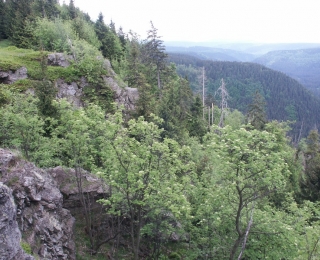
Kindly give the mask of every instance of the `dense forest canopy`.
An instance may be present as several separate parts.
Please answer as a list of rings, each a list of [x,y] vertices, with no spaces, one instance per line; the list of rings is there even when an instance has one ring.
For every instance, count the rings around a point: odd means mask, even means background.
[[[175,63],[169,63],[163,42],[151,21],[147,39],[141,39],[132,31],[125,33],[112,22],[108,25],[101,13],[94,22],[87,14],[76,7],[73,0],[62,5],[53,0],[0,0],[0,71],[14,71],[23,66],[28,70],[28,77],[10,84],[0,81],[0,146],[17,151],[26,159],[43,168],[62,166],[74,169],[76,184],[81,195],[81,175],[85,170],[95,174],[111,187],[110,197],[100,199],[101,207],[99,213],[90,211],[85,193],[81,198],[83,222],[86,232],[76,238],[78,248],[83,248],[78,259],[98,259],[108,254],[117,259],[318,259],[320,255],[319,240],[320,224],[319,219],[320,137],[316,129],[309,132],[313,123],[318,125],[319,102],[295,81],[284,75],[256,64],[246,63],[200,61],[187,56],[170,57]],[[114,103],[114,92],[106,82],[105,77],[113,78],[119,85],[139,89],[139,98],[133,111],[126,111]],[[57,98],[56,80],[62,79],[66,82],[80,82],[84,76],[88,84],[83,88],[82,107],[74,107],[66,100]],[[63,52],[71,64],[65,67],[49,66],[46,57],[51,52]],[[108,230],[100,230],[95,217],[107,219]],[[202,84],[196,84],[199,71],[203,66],[207,79],[199,79]],[[203,104],[201,93],[201,85],[205,85],[207,95]],[[285,120],[297,121],[288,139],[291,124]]]
[[[284,121],[288,120],[293,122],[290,134],[296,141],[301,131],[303,136],[307,136],[310,130],[319,125],[320,99],[316,97],[295,80],[280,72],[272,70],[260,65],[254,63],[240,62],[206,61],[201,60],[182,54],[170,54],[170,60],[176,63],[178,74],[189,79],[191,86],[194,91],[199,91],[199,79],[200,71],[204,66],[206,73],[206,90],[207,96],[214,96],[219,87],[221,78],[225,79],[230,96],[229,103],[230,108],[239,110],[243,113],[247,113],[247,106],[251,103],[254,92],[259,91],[266,101],[266,111],[269,120],[273,120]]]
[[[316,96],[320,96],[319,74],[320,70],[320,48],[315,48],[307,49],[291,50],[273,51],[266,54],[260,57],[255,59],[254,62],[261,64],[273,69],[283,72],[297,80],[312,91]]]

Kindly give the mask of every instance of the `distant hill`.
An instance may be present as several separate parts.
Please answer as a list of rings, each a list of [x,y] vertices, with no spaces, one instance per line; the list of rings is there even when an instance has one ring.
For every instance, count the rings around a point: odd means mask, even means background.
[[[257,57],[258,56],[256,56],[252,54],[240,51],[229,49],[217,48],[198,46],[189,47],[167,46],[165,50],[169,53],[180,53],[190,55],[200,59],[206,60],[229,61],[251,61]]]
[[[314,48],[320,48],[320,43],[256,43],[234,42],[174,42],[166,41],[165,44],[167,48],[176,47],[184,47],[186,48],[196,46],[200,46],[214,48],[232,50],[246,53],[255,55],[257,57],[265,54],[271,51],[280,50],[296,50]]]
[[[261,64],[273,69],[278,70],[285,73],[293,78],[297,80],[306,87],[310,89],[313,93],[320,97],[320,48],[312,48],[310,49],[291,50],[273,51],[268,53],[254,60],[254,62]]]
[[[213,95],[220,85],[220,81],[223,77],[230,95],[229,107],[240,110],[241,112],[246,113],[248,104],[251,103],[253,93],[257,90],[263,95],[266,101],[266,109],[269,120],[276,120],[280,121],[287,120],[295,121],[296,123],[292,125],[292,129],[291,134],[293,139],[297,139],[299,135],[300,129],[302,129],[302,135],[306,136],[311,129],[320,125],[320,99],[316,97],[296,80],[280,72],[268,68],[260,64],[245,62],[227,62],[202,60],[181,54],[169,54],[170,61],[176,63],[178,73],[183,76],[189,79],[191,85],[194,91],[197,91],[197,87],[200,85],[197,81],[197,76],[200,75],[200,68],[205,66],[207,80],[206,87],[206,93]]]

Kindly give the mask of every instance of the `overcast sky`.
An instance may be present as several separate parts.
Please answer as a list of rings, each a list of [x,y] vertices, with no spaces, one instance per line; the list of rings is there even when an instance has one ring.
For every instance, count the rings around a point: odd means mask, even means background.
[[[112,19],[118,29],[120,25],[126,33],[131,30],[139,34],[142,39],[146,39],[146,32],[150,27],[151,19],[163,41],[184,41],[203,42],[215,41],[279,43],[320,43],[320,0],[74,0],[76,6],[89,14],[92,20],[96,20],[100,11],[104,14],[106,24]],[[64,0],[68,4],[70,0]]]

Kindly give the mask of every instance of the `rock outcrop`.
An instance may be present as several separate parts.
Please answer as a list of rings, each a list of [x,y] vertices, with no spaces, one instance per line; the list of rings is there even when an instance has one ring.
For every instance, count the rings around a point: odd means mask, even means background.
[[[80,197],[79,190],[77,185],[76,174],[74,169],[67,169],[60,166],[48,170],[48,172],[57,183],[60,191],[64,197],[63,204],[64,208],[67,208],[72,211],[79,211],[82,207],[80,201]],[[90,198],[90,204],[93,206],[98,204],[101,209],[101,204],[96,203],[97,200],[103,198],[110,196],[110,187],[101,180],[95,176],[85,171],[84,170],[81,176],[82,188],[83,193],[86,198]]]
[[[12,190],[5,185],[0,181],[0,260],[35,260],[32,256],[26,254],[21,247],[20,243],[21,239],[21,235],[16,218],[17,216],[17,211],[12,194]]]
[[[27,78],[27,70],[25,67],[21,67],[15,71],[11,70],[5,71],[0,71],[0,83],[7,84],[11,84],[18,80],[25,79]]]
[[[121,88],[115,80],[111,77],[104,77],[104,80],[109,87],[114,91],[114,98],[115,102],[119,105],[123,105],[125,109],[126,110],[131,111],[135,109],[135,104],[139,97],[139,94],[137,89],[128,87]]]
[[[63,53],[53,53],[48,55],[48,65],[51,66],[56,66],[67,67],[71,64],[70,63],[69,61],[70,57],[66,57]]]
[[[103,77],[105,84],[111,88],[114,92],[114,101],[120,106],[124,106],[124,110],[131,111],[135,109],[135,104],[139,97],[138,89],[132,88],[126,86],[120,87],[117,81],[114,79],[116,75],[111,66],[110,62],[106,59],[104,59],[103,64],[107,72],[108,76]],[[57,98],[65,98],[72,104],[76,107],[82,107],[84,104],[81,98],[82,96],[84,87],[88,85],[88,83],[85,77],[81,77],[80,82],[73,82],[69,83],[61,79],[55,80],[55,85],[58,89]],[[12,70],[6,71],[0,71],[0,83],[7,84],[11,84],[18,80],[24,79],[28,78],[27,71],[26,67],[22,67],[13,72]],[[72,58],[62,53],[53,53],[48,55],[48,66],[56,66],[67,67],[70,65],[69,60]]]
[[[80,83],[73,82],[71,83],[67,83],[63,80],[62,79],[58,79],[55,83],[56,85],[57,90],[58,88],[57,98],[65,98],[72,104],[76,107],[82,107],[84,104],[81,98],[82,97],[83,89],[87,84],[86,78],[82,77],[80,81]]]
[[[16,214],[12,214],[13,218],[16,218],[19,228],[22,233],[23,240],[30,245],[33,254],[41,259],[75,259],[75,244],[73,240],[73,228],[75,220],[68,209],[63,208],[63,196],[59,190],[56,181],[45,171],[38,168],[33,164],[22,160],[10,151],[0,149],[0,181],[11,187],[14,200],[17,206]],[[6,216],[10,212],[0,210]],[[15,258],[19,260],[24,258]]]

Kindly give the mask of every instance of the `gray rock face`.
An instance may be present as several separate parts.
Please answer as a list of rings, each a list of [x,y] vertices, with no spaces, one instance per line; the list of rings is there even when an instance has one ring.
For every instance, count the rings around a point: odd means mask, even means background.
[[[17,206],[16,217],[20,231],[22,232],[24,239],[31,247],[33,254],[38,256],[42,259],[75,259],[75,245],[73,239],[73,228],[75,220],[67,209],[63,209],[63,196],[59,190],[57,184],[47,172],[36,167],[32,163],[26,162],[21,160],[11,152],[6,150],[0,149],[0,172],[1,170],[0,180],[12,188],[15,202]],[[6,211],[0,211],[6,213]]]
[[[60,190],[64,197],[64,202],[63,206],[71,210],[77,208],[81,208],[79,190],[78,190],[75,171],[72,169],[65,169],[59,166],[48,170],[48,172],[57,183]],[[89,197],[91,201],[90,204],[95,205],[97,200],[110,195],[110,187],[98,178],[90,173],[84,171],[82,175],[82,190],[87,199]]]
[[[138,89],[134,88],[126,87],[125,88],[121,88],[115,80],[111,77],[104,77],[104,79],[107,85],[115,92],[115,96],[114,98],[118,105],[123,105],[125,109],[131,111],[135,109],[135,104],[139,97]]]
[[[17,211],[12,194],[12,190],[5,185],[0,181],[0,260],[35,260],[32,256],[26,254],[21,247],[20,243],[21,239],[21,235],[16,218]]]
[[[86,78],[82,77],[80,83],[78,84],[74,82],[73,82],[69,84],[65,82],[61,79],[56,80],[56,86],[58,89],[57,98],[65,98],[72,104],[76,107],[81,107],[84,105],[81,99],[82,95],[83,89],[87,84]]]
[[[70,64],[68,60],[69,57],[67,57],[62,53],[53,53],[48,55],[48,65],[51,66],[55,66],[68,67]]]
[[[8,71],[0,71],[0,83],[7,84],[11,84],[18,80],[25,79],[27,78],[27,70],[25,67],[21,67],[15,71],[10,70]]]

